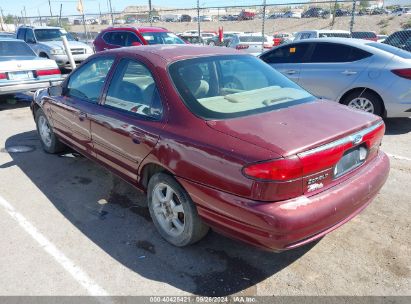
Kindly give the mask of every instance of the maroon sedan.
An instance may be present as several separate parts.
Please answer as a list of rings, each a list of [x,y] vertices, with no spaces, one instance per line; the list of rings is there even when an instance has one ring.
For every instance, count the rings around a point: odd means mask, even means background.
[[[176,246],[184,246],[200,240],[210,227],[222,233],[260,247],[278,251],[294,248],[321,237],[348,221],[364,209],[376,195],[386,180],[389,170],[389,159],[379,148],[386,127],[380,117],[331,102],[317,99],[255,57],[225,48],[167,45],[116,49],[94,55],[69,75],[63,84],[36,95],[31,107],[44,150],[50,153],[61,152],[67,145],[104,166],[147,194],[148,207],[156,228],[165,239]]]

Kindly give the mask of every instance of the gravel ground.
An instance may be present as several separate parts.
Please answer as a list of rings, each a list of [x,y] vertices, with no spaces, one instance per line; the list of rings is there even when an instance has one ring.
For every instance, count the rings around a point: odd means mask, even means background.
[[[25,96],[20,95],[18,100],[0,98],[0,149],[14,145],[25,145],[33,149],[29,153],[10,153],[0,150],[0,227],[2,234],[0,241],[0,295],[166,295],[375,295],[411,295],[411,277],[410,260],[411,252],[410,225],[411,137],[411,119],[391,119],[387,121],[387,130],[382,149],[390,155],[391,169],[388,181],[371,205],[358,216],[320,241],[298,249],[279,254],[262,251],[211,232],[205,239],[193,246],[183,249],[176,248],[163,241],[156,232],[146,209],[140,207],[143,197],[135,193],[130,187],[103,168],[76,154],[50,155],[42,152]]]

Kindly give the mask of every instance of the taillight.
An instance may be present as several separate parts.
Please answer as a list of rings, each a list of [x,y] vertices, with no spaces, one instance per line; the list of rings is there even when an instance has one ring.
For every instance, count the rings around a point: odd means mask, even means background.
[[[259,163],[255,163],[248,165],[243,168],[243,172],[246,176],[250,178],[262,180],[279,181],[285,181],[297,179],[302,177],[303,171],[302,165],[299,158],[296,156],[286,158],[282,158]]]
[[[36,73],[37,77],[40,76],[45,76],[56,75],[61,74],[60,70],[58,69],[51,69],[47,70],[37,70]]]
[[[409,68],[407,69],[397,69],[390,71],[393,73],[397,75],[398,76],[403,77],[401,78],[411,79],[411,69]]]
[[[247,165],[243,168],[243,174],[247,177],[260,180],[269,181],[290,181],[324,171],[333,167],[338,163],[346,151],[354,147],[362,145],[367,148],[368,152],[367,158],[370,159],[376,154],[385,130],[385,126],[381,121],[379,123],[361,131],[345,137],[338,140],[304,152],[299,153],[295,156],[260,162]]]
[[[6,73],[0,73],[0,80],[5,79],[7,79],[7,77]]]
[[[249,45],[239,44],[236,46],[237,51],[238,50],[245,49],[249,48]]]

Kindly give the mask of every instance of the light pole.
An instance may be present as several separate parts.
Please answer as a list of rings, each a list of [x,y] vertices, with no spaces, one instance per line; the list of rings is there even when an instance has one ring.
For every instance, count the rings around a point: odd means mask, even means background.
[[[150,26],[152,26],[152,9],[151,0],[148,0],[149,10],[149,18]]]
[[[200,7],[199,0],[197,0],[197,15],[198,31],[198,35],[199,41],[201,40],[200,27]]]

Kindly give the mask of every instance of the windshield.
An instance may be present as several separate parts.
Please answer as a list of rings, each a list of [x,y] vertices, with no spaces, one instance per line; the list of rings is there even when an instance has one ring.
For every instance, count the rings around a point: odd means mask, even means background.
[[[394,46],[382,43],[367,43],[367,45],[390,53],[405,59],[411,59],[411,53],[396,47],[394,47]]]
[[[239,36],[240,43],[241,42],[262,42],[266,41],[265,37],[259,36]]]
[[[170,75],[178,91],[187,107],[196,115],[206,119],[222,119],[240,117],[279,109],[315,100],[313,96],[262,61],[252,56],[232,55],[230,56],[214,56],[203,58],[190,59],[176,62],[170,65],[169,70]]]
[[[168,32],[145,32],[141,33],[148,44],[152,45],[153,44],[185,44],[185,42],[177,36],[175,34]]]
[[[25,42],[15,41],[0,41],[0,57],[7,56],[17,57],[18,56],[36,56],[36,55],[33,51]]]
[[[34,31],[37,41],[61,41],[61,36],[65,35],[68,41],[73,41],[75,40],[72,35],[63,29],[35,29]]]

